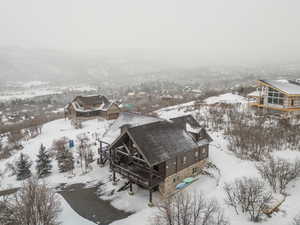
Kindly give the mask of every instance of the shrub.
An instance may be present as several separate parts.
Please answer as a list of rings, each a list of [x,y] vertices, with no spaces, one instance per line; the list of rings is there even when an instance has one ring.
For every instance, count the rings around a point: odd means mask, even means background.
[[[47,184],[42,184],[40,185],[36,179],[29,179],[20,189],[13,197],[8,199],[4,199],[0,201],[0,224],[7,225],[59,225],[58,216],[61,210],[60,204],[55,193],[45,186]]]
[[[288,183],[300,176],[300,160],[296,159],[294,162],[289,162],[288,160],[280,158],[272,157],[271,156],[267,158],[265,162],[257,164],[257,168],[262,177],[269,183],[273,190],[275,192],[279,191],[280,193],[284,192]]]
[[[201,194],[189,194],[179,193],[173,197],[166,200],[161,203],[158,207],[159,213],[154,216],[153,225],[196,225],[200,224],[205,225],[225,225],[229,224],[227,220],[224,216],[223,212],[218,205],[216,201],[209,201],[205,199]]]
[[[256,178],[245,178],[240,179],[236,179],[233,183],[227,183],[224,185],[224,189],[226,196],[225,202],[229,206],[233,207],[238,215],[241,211],[241,213],[247,214],[250,216],[250,220],[255,222],[259,222],[263,213],[263,210],[267,209],[268,204],[273,200],[272,193],[266,190],[264,183],[260,180]]]

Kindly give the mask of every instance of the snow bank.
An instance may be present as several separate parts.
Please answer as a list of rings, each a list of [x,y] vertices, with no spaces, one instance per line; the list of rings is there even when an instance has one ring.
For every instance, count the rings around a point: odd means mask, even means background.
[[[157,209],[155,208],[146,208],[143,210],[138,212],[127,218],[120,220],[114,222],[109,225],[149,225],[153,224],[153,218],[152,220],[153,215],[157,212]]]

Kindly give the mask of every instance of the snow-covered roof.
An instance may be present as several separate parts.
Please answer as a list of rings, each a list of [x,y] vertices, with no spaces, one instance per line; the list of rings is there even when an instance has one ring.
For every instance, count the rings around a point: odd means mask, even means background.
[[[110,144],[115,143],[115,141],[119,139],[121,134],[121,127],[127,125],[130,131],[139,130],[135,134],[146,143],[146,139],[151,135],[151,141],[154,141],[154,137],[161,142],[166,142],[165,138],[172,139],[173,143],[166,144],[174,147],[176,144],[177,148],[181,142],[184,143],[188,142],[188,149],[192,145],[202,146],[208,144],[212,141],[211,137],[207,134],[204,128],[200,126],[198,122],[190,115],[188,115],[177,117],[167,120],[155,117],[147,116],[142,115],[134,113],[122,112],[119,117],[110,127],[103,135],[102,140]],[[201,133],[201,140],[196,141],[190,133],[199,134]],[[163,146],[163,144],[159,144],[155,148],[161,148],[159,146]],[[176,130],[178,135],[172,136]],[[189,142],[193,139],[192,144]],[[183,147],[184,151],[188,150]],[[149,126],[152,129],[148,130]],[[148,137],[141,137],[145,135]],[[144,144],[142,148],[145,148]],[[157,135],[159,134],[160,138]]]
[[[202,128],[200,127],[193,127],[188,123],[186,123],[186,129],[188,132],[197,134],[200,133],[200,132]]]
[[[290,95],[300,95],[300,83],[294,81],[288,80],[259,80],[262,82],[269,85],[286,93]]]
[[[116,103],[112,102],[108,104],[103,103],[100,105],[96,107],[85,108],[80,106],[77,102],[72,102],[72,104],[74,108],[77,112],[84,112],[101,111],[105,111],[109,109],[111,105],[112,105]]]
[[[257,91],[254,91],[248,94],[247,96],[252,97],[259,97],[260,95],[259,91],[255,90]]]
[[[102,140],[109,143],[112,143],[121,133],[120,127],[124,125],[130,125],[130,127],[133,127],[150,123],[159,121],[163,121],[163,119],[151,116],[147,116],[135,113],[125,112],[121,112],[118,118],[113,122],[109,128],[104,134]]]
[[[70,106],[68,105],[72,105],[75,111],[79,112],[83,112],[102,111],[107,111],[113,104],[117,104],[114,102],[110,102],[105,96],[99,95],[95,95],[91,96],[77,96],[70,104],[66,105],[65,109],[66,109]]]
[[[210,97],[204,100],[205,103],[208,104],[224,103],[229,104],[245,103],[247,102],[245,98],[242,96],[230,93],[225,93],[227,94],[224,94],[217,96]]]
[[[128,128],[127,132],[130,133],[130,136],[143,153],[148,163],[153,166],[170,159],[175,157],[176,155],[191,151],[197,148],[198,144],[194,140],[192,136],[186,131],[176,124],[168,121],[158,121],[156,122],[150,123],[134,127]],[[113,143],[112,148],[116,147],[123,143],[121,139],[126,135],[121,136]]]

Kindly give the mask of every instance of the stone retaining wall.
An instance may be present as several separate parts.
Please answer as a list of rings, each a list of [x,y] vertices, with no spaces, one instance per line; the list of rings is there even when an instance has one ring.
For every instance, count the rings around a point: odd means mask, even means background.
[[[198,176],[201,171],[201,170],[205,165],[207,161],[206,160],[202,160],[174,174],[166,178],[165,177],[164,183],[160,184],[159,186],[159,190],[162,195],[163,196],[167,196],[174,192],[176,190],[176,186],[184,180],[185,178],[189,177]]]

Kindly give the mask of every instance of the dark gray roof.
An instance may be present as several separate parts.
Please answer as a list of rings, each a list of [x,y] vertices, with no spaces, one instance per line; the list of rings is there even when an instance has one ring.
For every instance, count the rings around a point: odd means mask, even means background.
[[[201,128],[200,124],[198,123],[192,115],[186,115],[178,117],[169,119],[172,121],[183,129],[186,129],[186,125],[187,123],[194,128]]]
[[[200,135],[200,141],[202,141],[206,138],[207,142],[212,142],[213,140],[206,131],[206,129],[200,125],[192,115],[185,115],[178,117],[169,119],[172,121],[178,126],[179,126],[183,129],[187,130],[187,131],[192,133],[196,133]],[[188,129],[187,123],[188,124],[192,127],[192,129]]]
[[[174,157],[181,153],[190,151],[199,147],[192,137],[184,129],[173,123],[166,121],[160,121],[140,126],[130,128],[129,127],[127,131],[131,137],[132,137],[136,144],[142,151],[150,165],[155,165],[165,161]]]
[[[173,158],[182,153],[194,150],[196,148],[212,141],[211,137],[207,134],[205,129],[200,127],[199,123],[190,115],[174,118],[170,120],[163,120],[159,118],[139,118],[141,115],[127,113],[119,117],[124,119],[116,120],[113,125],[116,129],[123,125],[127,125],[122,132],[118,131],[119,136],[114,135],[116,138],[112,144],[111,149],[121,145],[124,138],[128,135],[130,136],[142,153],[149,164],[151,166],[155,165]],[[186,128],[187,123],[199,130],[201,138],[200,140],[196,141]]]

